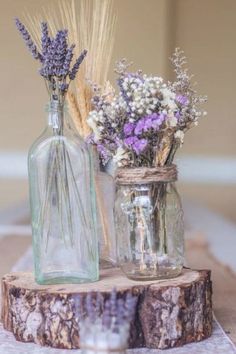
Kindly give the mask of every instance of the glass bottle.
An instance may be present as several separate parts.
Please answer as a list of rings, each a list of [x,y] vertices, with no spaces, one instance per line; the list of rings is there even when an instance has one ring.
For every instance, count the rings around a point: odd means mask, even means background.
[[[40,284],[75,283],[92,282],[98,280],[99,272],[98,242],[96,228],[96,202],[93,171],[92,155],[88,147],[77,134],[66,113],[63,106],[59,104],[57,100],[50,101],[48,112],[48,125],[43,133],[32,146],[29,152],[28,161],[30,196],[35,272],[36,281]]]
[[[99,241],[99,247],[100,269],[104,269],[109,268],[116,266],[117,262],[116,247],[116,240],[114,220],[114,211],[115,189],[115,183],[113,177],[108,174],[108,173],[101,169],[99,162],[99,157],[97,151],[93,148],[93,154],[95,177],[95,184],[97,207],[97,229]]]
[[[139,280],[150,280],[176,277],[181,273],[184,261],[184,234],[183,211],[180,198],[174,183],[160,182],[154,182],[145,184],[117,184],[115,207],[115,219],[118,248],[118,261],[123,271],[128,278]]]

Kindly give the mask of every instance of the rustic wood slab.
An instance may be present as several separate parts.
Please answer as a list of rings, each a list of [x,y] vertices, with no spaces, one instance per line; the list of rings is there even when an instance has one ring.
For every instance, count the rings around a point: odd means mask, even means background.
[[[119,269],[113,269],[102,270],[100,281],[95,283],[76,285],[76,284],[44,286],[36,284],[32,273],[11,273],[4,276],[2,280],[2,320],[4,328],[12,332],[17,340],[25,342],[33,342],[45,346],[68,349],[79,348],[79,335],[76,317],[75,300],[78,294],[86,295],[89,291],[100,291],[107,297],[115,285],[120,298],[130,291],[139,297],[135,320],[131,328],[130,348],[144,347],[161,349],[179,346],[195,341],[200,341],[210,336],[212,331],[212,286],[210,278],[210,271],[204,270],[199,271],[191,270],[184,270],[182,275],[175,279],[146,282],[133,281],[126,278]]]

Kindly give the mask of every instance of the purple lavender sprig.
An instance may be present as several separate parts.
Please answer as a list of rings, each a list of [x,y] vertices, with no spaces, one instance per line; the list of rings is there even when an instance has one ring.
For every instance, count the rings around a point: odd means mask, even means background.
[[[48,49],[51,43],[51,40],[49,36],[48,25],[46,22],[42,22],[41,24],[41,28],[42,36],[41,34],[42,51],[42,56],[45,57],[46,57],[47,53],[48,53]]]
[[[110,301],[106,301],[105,304],[104,311],[102,315],[102,324],[104,328],[108,329],[110,328],[112,323],[111,310],[111,305]]]
[[[55,39],[55,40],[57,44],[56,45],[55,55],[53,59],[54,61],[54,75],[58,77],[63,77],[64,71],[64,65],[65,59],[67,52],[68,46],[67,41],[68,31],[66,30],[62,30],[58,32]]]
[[[86,297],[85,302],[85,306],[86,312],[91,322],[94,322],[96,318],[96,309],[94,305],[93,298],[91,293],[89,293]]]
[[[72,45],[68,48],[66,53],[65,58],[63,65],[62,71],[62,75],[65,76],[69,74],[70,67],[73,57],[73,53],[75,46],[74,44]]]
[[[42,22],[41,27],[41,52],[40,52],[23,23],[18,19],[15,20],[17,27],[33,57],[41,62],[41,67],[39,71],[40,75],[43,76],[46,81],[50,95],[52,100],[57,100],[60,102],[64,101],[66,92],[67,92],[71,81],[75,79],[77,73],[88,51],[84,50],[75,62],[71,69],[73,58],[75,45],[68,46],[68,31],[65,29],[57,32],[54,38],[49,36],[48,24],[46,22]]]
[[[101,316],[102,312],[103,314],[104,308],[104,298],[102,294],[98,292],[96,297],[95,310],[97,317]]]
[[[42,56],[39,52],[36,45],[33,41],[29,33],[23,23],[17,18],[16,17],[15,22],[16,26],[22,36],[22,37],[26,44],[30,52],[34,58],[34,59],[42,61]]]
[[[70,79],[73,80],[74,80],[78,71],[80,66],[87,54],[87,50],[84,50],[80,55],[76,61],[74,65],[69,74]]]

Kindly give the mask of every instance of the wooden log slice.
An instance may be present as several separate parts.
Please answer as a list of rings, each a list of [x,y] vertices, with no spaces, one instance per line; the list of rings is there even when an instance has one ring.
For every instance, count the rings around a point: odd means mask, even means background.
[[[76,284],[43,286],[35,283],[32,273],[11,273],[2,278],[2,320],[4,328],[12,332],[17,340],[25,342],[34,342],[43,346],[68,349],[79,348],[79,333],[76,319],[74,301],[79,294],[85,295],[91,291],[100,291],[107,297],[114,286],[117,288],[118,296],[123,297],[129,291],[138,296],[138,302],[135,319],[131,327],[130,348],[144,347],[161,349],[179,346],[195,341],[203,340],[211,335],[212,327],[212,286],[210,278],[210,271],[206,270],[197,271],[193,270],[184,270],[182,275],[174,279],[147,282],[133,281],[126,278],[119,269],[106,269],[101,272],[101,279],[97,283],[74,285]]]

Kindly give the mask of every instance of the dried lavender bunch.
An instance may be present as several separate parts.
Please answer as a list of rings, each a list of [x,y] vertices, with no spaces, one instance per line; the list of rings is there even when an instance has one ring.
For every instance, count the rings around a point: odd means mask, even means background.
[[[137,302],[137,298],[132,296],[131,293],[127,293],[126,298],[124,299],[118,297],[115,289],[114,288],[109,298],[105,300],[103,295],[99,292],[95,294],[88,294],[84,300],[80,296],[75,298],[75,306],[79,323],[80,335],[80,346],[82,350],[100,351],[104,353],[106,352],[123,353],[128,346],[128,342],[130,331],[130,324],[134,317]]]
[[[85,49],[75,61],[72,66],[75,45],[68,46],[68,30],[59,30],[54,37],[50,37],[47,23],[42,21],[41,28],[41,52],[37,47],[23,23],[19,19],[15,19],[16,26],[33,57],[40,62],[41,66],[39,73],[45,80],[51,101],[55,100],[62,104],[64,103],[66,92],[67,92],[71,81],[74,80],[82,62],[87,54]]]
[[[125,299],[118,298],[117,294],[116,289],[113,289],[109,299],[105,300],[103,295],[99,292],[95,294],[89,293],[86,297],[84,301],[82,301],[82,297],[79,296],[76,300],[75,305],[79,323],[80,327],[87,326],[99,326],[101,331],[109,331],[119,333],[122,327],[130,328],[129,326],[134,317],[137,302],[137,298],[128,293],[127,294]]]
[[[57,138],[64,135],[64,129],[67,129],[67,124],[64,124],[64,115],[63,106],[65,98],[70,82],[74,79],[87,52],[83,51],[81,55],[73,63],[74,51],[75,45],[68,46],[68,30],[59,30],[54,37],[49,35],[48,24],[42,21],[41,28],[41,49],[37,48],[24,24],[19,19],[15,19],[16,26],[32,55],[41,65],[39,72],[41,76],[45,79],[50,98],[50,108],[49,117],[53,135],[55,139],[49,139],[50,143],[48,155],[47,170],[44,183],[44,189],[45,193],[39,206],[38,221],[38,233],[46,236],[45,249],[46,253],[49,242],[49,238],[51,234],[49,226],[49,232],[45,232],[45,216],[51,213],[52,199],[54,204],[58,204],[58,213],[61,226],[63,230],[62,235],[66,248],[69,243],[70,247],[74,247],[74,237],[73,224],[71,218],[72,213],[71,194],[72,189],[75,195],[79,195],[78,187],[75,178],[69,151],[64,139]],[[62,226],[65,224],[65,215],[67,215],[68,221],[68,230],[66,233]],[[62,197],[64,201],[63,206],[61,206]]]
[[[131,64],[124,59],[117,63],[115,72],[118,76],[117,82],[119,90],[117,95],[113,92],[105,94],[95,85],[92,102],[94,109],[89,113],[88,122],[94,133],[87,139],[91,144],[95,144],[104,165],[112,158],[117,165],[123,167],[140,167],[144,166],[151,167],[172,163],[176,150],[183,142],[184,132],[192,126],[204,114],[199,107],[205,101],[204,97],[198,96],[191,84],[191,76],[184,67],[185,59],[182,52],[177,49],[171,59],[176,75],[176,81],[172,83],[165,83],[161,77],[144,75],[142,71],[130,72],[129,68]]]

